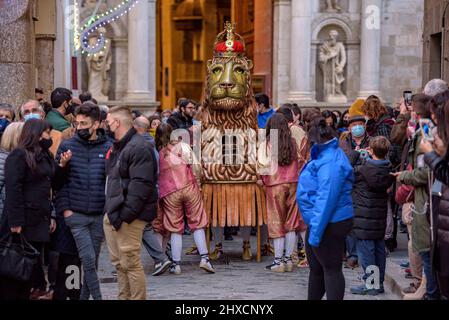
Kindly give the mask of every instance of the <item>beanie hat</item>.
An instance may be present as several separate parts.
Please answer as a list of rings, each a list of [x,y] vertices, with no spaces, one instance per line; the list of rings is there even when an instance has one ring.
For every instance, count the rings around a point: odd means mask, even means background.
[[[348,111],[350,117],[359,116],[363,116],[365,115],[363,111],[362,110],[362,106],[364,105],[365,101],[364,99],[357,99],[351,106],[349,109],[349,113]]]

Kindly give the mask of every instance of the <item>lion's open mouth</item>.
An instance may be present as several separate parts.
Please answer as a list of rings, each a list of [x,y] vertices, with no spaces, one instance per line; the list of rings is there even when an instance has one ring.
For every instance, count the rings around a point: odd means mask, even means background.
[[[244,107],[244,101],[240,99],[236,99],[227,97],[229,98],[224,98],[216,100],[213,100],[212,103],[211,107],[214,109],[219,110],[234,110],[239,109]]]

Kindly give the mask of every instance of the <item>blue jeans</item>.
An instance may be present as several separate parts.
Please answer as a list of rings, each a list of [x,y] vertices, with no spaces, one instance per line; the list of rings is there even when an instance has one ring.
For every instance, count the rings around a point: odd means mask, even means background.
[[[165,253],[161,247],[156,237],[155,232],[150,226],[151,225],[147,225],[144,230],[142,241],[143,239],[143,244],[148,253],[152,258],[155,262],[156,264],[162,262],[169,260]]]
[[[361,265],[365,273],[362,279],[366,280],[371,274],[366,272],[366,268],[373,265],[379,267],[379,281],[382,286],[385,277],[386,261],[385,242],[383,239],[379,240],[363,240],[357,239],[357,243],[358,261]]]
[[[428,252],[420,252],[419,254],[423,262],[423,265],[424,273],[426,277],[426,294],[429,298],[434,299],[439,299],[439,291],[435,273],[431,266],[431,260],[430,251],[426,251]]]
[[[102,242],[104,238],[103,225],[103,215],[90,216],[74,212],[71,216],[65,218],[65,222],[72,232],[78,251],[79,256],[82,264],[84,275],[84,279],[80,297],[81,300],[88,300],[91,294],[94,300],[100,300],[102,299],[99,279],[97,273],[97,264]]]
[[[346,243],[347,259],[352,258],[357,260],[358,259],[357,252],[357,248],[356,243],[357,245],[357,240],[354,236],[350,235],[349,234],[346,238]]]

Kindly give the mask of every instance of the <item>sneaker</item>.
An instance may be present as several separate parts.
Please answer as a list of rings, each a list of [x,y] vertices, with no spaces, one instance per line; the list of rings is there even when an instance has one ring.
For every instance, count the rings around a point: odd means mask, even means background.
[[[350,257],[352,258],[348,258],[345,264],[345,268],[353,269],[358,268],[359,264],[358,266],[358,260],[354,258]]]
[[[402,290],[401,289],[402,294],[406,295],[407,294],[414,294],[416,292],[420,285],[421,281],[420,281],[417,283],[413,282],[407,287]]]
[[[307,258],[305,258],[301,260],[300,261],[297,266],[297,267],[302,269],[309,268],[309,264],[307,260]]]
[[[170,274],[179,275],[181,274],[181,268],[179,263],[175,262],[173,262],[170,267],[169,270]]]
[[[381,289],[383,294],[384,291],[382,287],[379,289],[368,289],[365,285],[361,285],[359,286],[350,288],[350,290],[351,294],[358,295],[368,295],[375,296],[381,293],[380,291]]]
[[[53,290],[50,290],[45,293],[45,294],[38,297],[37,300],[53,300],[53,296],[54,292]]]
[[[215,270],[208,257],[202,257],[201,260],[199,267],[209,273],[215,273]]]
[[[251,251],[250,242],[248,241],[243,241],[243,249],[242,258],[244,261],[248,261],[252,259],[252,255]]]
[[[219,259],[223,254],[223,252],[222,248],[223,248],[221,243],[217,244],[216,244],[214,251],[210,254],[210,260],[215,261]]]
[[[275,259],[273,263],[270,265],[265,267],[265,270],[275,272],[281,273],[285,272],[285,266],[284,261],[283,263],[281,259]]]
[[[285,268],[285,272],[292,272],[293,268],[293,261],[291,257],[285,257],[284,260]]]
[[[164,273],[169,269],[171,264],[172,264],[170,260],[165,260],[167,261],[157,263],[155,266],[155,269],[153,273],[152,272],[152,276],[158,276]]]
[[[41,300],[39,299],[47,294],[47,292],[46,290],[36,289],[32,289],[32,290],[29,297],[30,300]]]

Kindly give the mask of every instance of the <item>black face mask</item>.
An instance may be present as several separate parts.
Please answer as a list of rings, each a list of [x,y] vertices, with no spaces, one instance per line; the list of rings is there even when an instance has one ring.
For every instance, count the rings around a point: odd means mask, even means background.
[[[87,129],[78,129],[77,132],[78,136],[82,139],[87,141],[88,140],[90,139],[93,133],[90,132],[90,128],[85,128]]]
[[[44,150],[49,150],[49,149],[52,145],[53,143],[52,138],[46,139],[42,138],[39,142],[40,147]]]
[[[346,128],[349,126],[348,121],[344,120],[341,122],[341,127]]]

